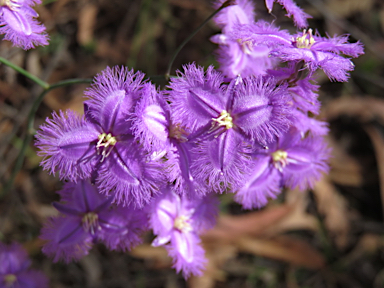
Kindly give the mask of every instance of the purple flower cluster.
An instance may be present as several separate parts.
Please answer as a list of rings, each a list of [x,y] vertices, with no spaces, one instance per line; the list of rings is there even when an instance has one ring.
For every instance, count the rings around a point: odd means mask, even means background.
[[[42,2],[39,0],[0,0],[0,33],[5,34],[4,39],[12,42],[14,46],[17,46],[27,50],[39,45],[48,45],[48,35],[46,34],[44,25],[38,23],[34,18],[38,17],[38,13],[30,7]]]
[[[41,149],[40,155],[44,156],[43,167],[53,173],[57,171],[62,179],[73,181],[90,178],[92,183],[96,183],[100,192],[106,195],[112,195],[113,201],[127,205],[132,202],[139,206],[149,202],[165,181],[158,161],[153,161],[150,156],[136,140],[133,120],[130,119],[140,107],[143,97],[158,93],[152,84],[142,82],[144,74],[123,68],[116,67],[112,69],[108,68],[96,77],[95,82],[85,93],[88,99],[84,104],[84,116],[78,115],[72,111],[53,113],[53,120],[47,120],[47,124],[43,125],[38,133],[36,145]]]
[[[53,204],[61,215],[48,221],[42,231],[42,238],[48,241],[42,251],[57,260],[77,260],[88,253],[93,243],[103,242],[109,249],[127,250],[140,242],[140,234],[151,229],[156,237],[151,245],[165,247],[174,261],[174,267],[186,277],[201,274],[206,261],[199,235],[214,225],[218,206],[215,194],[234,193],[234,199],[246,209],[259,208],[278,195],[284,187],[290,188],[309,189],[329,168],[327,163],[330,153],[324,138],[328,131],[327,124],[315,118],[319,113],[320,107],[314,73],[320,67],[332,80],[345,81],[353,67],[351,60],[341,55],[356,57],[364,52],[361,43],[348,44],[346,36],[331,38],[322,38],[309,29],[294,36],[266,22],[254,21],[253,4],[246,0],[239,0],[236,4],[223,9],[215,19],[223,32],[211,39],[220,45],[219,51],[220,73],[211,66],[206,70],[193,64],[185,65],[169,83],[165,90],[160,90],[144,78],[144,74],[121,67],[107,68],[96,77],[94,83],[85,93],[84,116],[70,110],[56,113],[41,126],[36,136],[36,144],[43,159],[41,165],[51,173],[58,173],[61,179],[68,181],[61,192],[62,202]],[[305,27],[308,16],[292,0],[276,1],[284,7],[300,29]],[[266,6],[270,12],[274,1],[266,0]]]
[[[48,280],[42,272],[31,269],[29,267],[31,263],[26,252],[20,244],[16,244],[6,245],[0,242],[0,288],[48,288]]]

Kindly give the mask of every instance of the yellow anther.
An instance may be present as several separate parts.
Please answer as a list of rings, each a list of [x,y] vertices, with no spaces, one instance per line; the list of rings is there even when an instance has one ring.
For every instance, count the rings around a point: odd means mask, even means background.
[[[98,220],[98,214],[97,214],[94,212],[87,212],[89,213],[84,214],[82,218],[82,224],[85,231],[90,232],[93,234],[97,231],[99,227]]]
[[[312,34],[312,29],[309,29],[307,32],[304,28],[302,36],[296,38],[296,47],[299,48],[311,48],[312,46],[315,42],[315,40]]]
[[[178,123],[174,125],[171,125],[169,132],[169,137],[172,138],[176,139],[180,142],[187,142],[188,140],[187,135],[188,137],[188,132]]]
[[[114,137],[109,133],[106,137],[105,139],[106,139],[108,144],[112,146],[114,146],[117,142],[116,138]]]
[[[284,161],[287,159],[288,153],[286,151],[280,150],[278,150],[272,153],[272,155],[273,161],[276,162],[280,161]]]
[[[103,134],[98,135],[98,138],[101,144],[101,140],[102,142],[106,136],[106,133],[101,133]]]
[[[15,10],[16,8],[20,8],[21,6],[22,5],[16,2],[18,1],[12,0],[0,0],[0,7],[7,7],[11,10]]]
[[[174,220],[174,228],[175,228],[182,232],[187,232],[192,230],[190,223],[188,223],[189,218],[183,215],[182,215],[178,217]]]
[[[237,39],[237,41],[241,47],[243,52],[248,55],[252,54],[253,50],[253,45],[251,41],[250,40],[246,40],[244,41],[241,39]]]
[[[225,110],[223,110],[218,118],[212,118],[213,121],[212,126],[214,126],[215,122],[219,124],[219,126],[225,126],[227,130],[233,128],[233,119],[229,113]]]
[[[4,276],[4,281],[6,285],[7,286],[13,287],[12,286],[12,284],[16,282],[17,278],[14,274],[8,274]]]
[[[285,151],[281,150],[277,150],[271,154],[276,170],[277,168],[280,172],[286,166],[288,162],[287,157],[288,159],[288,153]]]
[[[101,162],[112,152],[113,146],[115,146],[117,142],[116,138],[110,133],[106,134],[107,133],[103,133],[97,136],[99,140],[96,146],[98,153],[99,154],[100,154],[100,150],[102,151],[101,153],[103,157],[102,156]]]

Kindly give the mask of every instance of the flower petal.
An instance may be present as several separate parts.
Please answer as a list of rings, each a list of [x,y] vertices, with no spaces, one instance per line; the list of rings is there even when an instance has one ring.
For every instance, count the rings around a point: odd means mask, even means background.
[[[96,149],[96,142],[100,133],[94,125],[85,121],[84,117],[79,116],[74,112],[70,110],[64,112],[60,111],[59,115],[53,112],[53,119],[47,119],[46,124],[43,124],[37,132],[36,137],[37,139],[35,144],[41,151],[37,154],[44,157],[41,165],[47,170],[52,173],[59,172],[61,178],[63,178],[75,181],[79,178],[82,179],[89,177],[97,160]]]

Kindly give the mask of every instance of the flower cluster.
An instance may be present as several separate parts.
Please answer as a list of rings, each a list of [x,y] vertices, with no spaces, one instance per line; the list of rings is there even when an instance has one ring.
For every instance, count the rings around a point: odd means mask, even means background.
[[[48,288],[48,280],[42,272],[31,269],[29,267],[31,263],[26,252],[20,244],[16,244],[6,245],[0,242],[0,288]]]
[[[308,29],[293,35],[261,20],[255,21],[252,1],[238,0],[236,4],[223,8],[215,20],[223,32],[212,37],[212,41],[219,44],[218,57],[220,72],[210,66],[206,70],[193,64],[186,65],[170,81],[166,89],[160,90],[144,78],[144,74],[122,67],[107,68],[98,75],[90,88],[85,92],[84,115],[78,115],[72,110],[56,113],[41,126],[36,136],[36,144],[43,159],[41,165],[51,173],[58,173],[61,179],[68,181],[60,193],[63,202],[53,204],[62,215],[49,220],[43,229],[41,238],[47,241],[42,251],[57,260],[77,260],[87,254],[93,243],[101,242],[111,249],[126,250],[140,242],[140,234],[146,230],[152,230],[154,235],[153,245],[165,247],[174,261],[174,267],[186,277],[201,274],[206,261],[199,235],[214,225],[218,206],[216,194],[234,193],[234,199],[246,209],[264,207],[269,199],[276,197],[285,188],[309,189],[329,168],[327,163],[330,153],[324,138],[328,131],[326,123],[315,118],[319,114],[320,106],[314,72],[320,67],[332,80],[346,81],[354,63],[344,55],[355,58],[364,52],[359,42],[353,44],[347,43],[347,36],[324,38]],[[306,28],[308,16],[291,0],[278,1],[266,0],[266,7],[271,12],[274,1],[281,4],[299,28]]]

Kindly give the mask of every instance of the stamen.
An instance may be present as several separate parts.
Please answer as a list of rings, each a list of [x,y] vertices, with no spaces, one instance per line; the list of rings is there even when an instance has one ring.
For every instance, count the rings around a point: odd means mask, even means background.
[[[237,41],[240,45],[242,49],[243,52],[248,55],[252,54],[253,50],[253,45],[251,41],[250,40],[246,40],[244,41],[241,39],[237,39]]]
[[[285,151],[281,150],[277,150],[271,154],[274,164],[275,168],[282,172],[282,170],[288,163],[287,156],[288,158],[288,153]]]
[[[87,232],[89,232],[93,235],[100,227],[99,228],[98,218],[98,214],[97,214],[94,212],[89,212],[85,214],[84,213],[82,220],[83,229]]]
[[[6,285],[7,286],[12,286],[12,284],[16,282],[17,278],[14,274],[8,274],[4,276],[4,281]]]
[[[105,158],[109,156],[113,149],[113,148],[117,142],[116,138],[109,133],[110,134],[103,133],[98,136],[98,138],[99,140],[96,146],[98,154],[100,155],[100,149],[101,151],[101,155],[103,156],[100,162],[103,162]]]
[[[187,135],[188,137],[188,132],[182,127],[180,123],[178,123],[174,125],[171,125],[169,133],[169,137],[172,138],[176,139],[180,142],[187,142],[188,140]]]
[[[192,228],[189,222],[188,223],[189,218],[183,215],[182,215],[178,217],[174,220],[174,228],[178,229],[181,232],[187,232],[192,231]]]
[[[296,43],[296,47],[299,48],[311,48],[312,46],[315,42],[315,40],[312,34],[312,29],[309,29],[308,32],[304,29],[303,31],[303,35],[299,37],[297,37],[295,41]]]
[[[9,9],[14,11],[15,10],[18,8],[19,8],[23,5],[19,4],[16,0],[0,0],[0,7],[5,7],[9,8]]]
[[[212,123],[212,127],[216,126],[215,125],[215,122],[218,123],[219,126],[225,126],[227,130],[233,128],[233,119],[229,113],[225,110],[223,110],[218,118],[212,118],[213,122]]]

